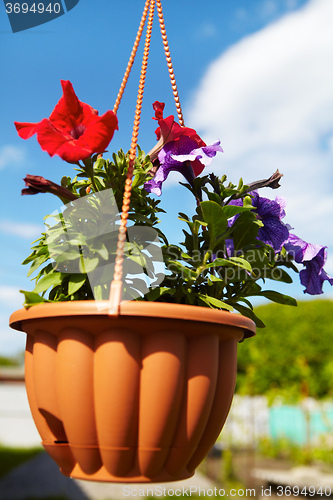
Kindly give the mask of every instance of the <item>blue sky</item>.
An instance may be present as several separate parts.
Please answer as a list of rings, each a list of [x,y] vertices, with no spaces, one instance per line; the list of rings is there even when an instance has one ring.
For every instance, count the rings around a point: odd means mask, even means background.
[[[287,221],[305,241],[333,246],[332,227],[333,106],[333,0],[205,0],[168,0],[163,3],[166,26],[186,125],[197,129],[206,141],[220,139],[225,152],[210,167],[218,174],[226,173],[231,181],[251,181],[268,177],[278,168],[285,174],[279,192],[264,192],[273,199],[277,193],[287,198]],[[61,96],[60,79],[70,80],[79,98],[103,113],[113,106],[134,40],[144,4],[138,0],[80,0],[79,4],[67,14],[39,27],[13,34],[2,3],[0,7],[0,63],[1,73],[0,170],[2,180],[0,222],[0,354],[10,354],[24,348],[24,335],[11,331],[7,325],[9,313],[21,306],[23,300],[17,290],[32,288],[21,262],[30,252],[30,242],[38,236],[43,227],[42,217],[58,208],[57,200],[50,195],[20,196],[25,174],[41,175],[58,183],[64,174],[72,175],[72,167],[57,157],[51,158],[40,149],[35,138],[24,141],[17,136],[13,121],[36,122],[49,115]],[[154,28],[148,71],[139,144],[147,152],[155,142],[151,103],[157,100],[166,102],[166,114],[176,114],[157,21]],[[136,64],[118,113],[119,129],[109,147],[110,151],[129,148],[140,65]],[[179,179],[175,174],[164,188],[163,203],[168,215],[162,221],[170,238],[181,239],[181,222],[176,228],[174,219],[179,211],[191,212],[191,200],[177,184]],[[283,290],[302,299],[303,294],[296,275],[294,285]],[[330,250],[326,270],[333,275],[332,254]],[[326,282],[326,297],[333,296]]]

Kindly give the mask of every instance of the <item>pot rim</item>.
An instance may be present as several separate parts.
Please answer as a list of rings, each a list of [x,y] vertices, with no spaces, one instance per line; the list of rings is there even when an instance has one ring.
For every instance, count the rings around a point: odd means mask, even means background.
[[[252,320],[238,313],[232,313],[226,311],[184,304],[177,304],[158,302],[130,301],[122,302],[118,308],[110,309],[110,305],[109,301],[69,301],[65,302],[44,303],[32,306],[28,308],[23,308],[16,311],[10,316],[9,325],[12,329],[23,331],[22,322],[33,319],[58,317],[77,316],[113,316],[117,317],[122,316],[128,316],[158,318],[167,318],[186,321],[206,322],[232,326],[240,328],[244,330],[244,339],[256,335],[256,325]]]

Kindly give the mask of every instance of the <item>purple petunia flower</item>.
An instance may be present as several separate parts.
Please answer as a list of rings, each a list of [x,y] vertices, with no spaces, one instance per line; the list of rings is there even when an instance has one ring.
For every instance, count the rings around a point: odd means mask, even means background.
[[[185,135],[180,137],[177,141],[173,141],[166,143],[158,154],[158,158],[160,165],[154,177],[145,184],[146,191],[155,193],[160,197],[163,182],[166,180],[171,171],[177,171],[183,174],[183,175],[190,184],[193,184],[193,179],[201,173],[203,169],[211,163],[218,151],[223,151],[219,141],[210,146],[197,147],[197,143],[192,139]]]
[[[274,201],[260,196],[256,191],[250,193],[253,197],[251,201],[258,219],[263,223],[263,227],[260,227],[258,233],[258,238],[265,243],[270,245],[274,248],[275,252],[279,252],[284,244],[288,239],[289,233],[288,226],[280,220],[285,217],[285,212],[284,208],[286,203],[284,197],[276,197]],[[229,204],[242,206],[243,201],[239,199],[240,200],[232,200]],[[231,222],[235,220],[234,218]]]
[[[314,245],[306,242],[293,234],[290,234],[288,241],[285,245],[285,248],[289,254],[293,256],[295,262],[302,263],[306,268],[300,271],[300,280],[302,285],[306,287],[303,293],[307,293],[311,295],[323,294],[322,287],[325,280],[327,280],[333,286],[333,278],[330,277],[323,268],[326,262],[327,256],[326,246]]]
[[[280,220],[285,217],[285,211],[284,209],[286,202],[284,198],[279,196],[272,200],[262,197],[261,198],[257,192],[254,192],[254,197],[252,201],[253,206],[256,207],[256,212],[259,218],[262,222],[265,225],[259,229],[258,236],[260,240],[272,246],[276,252],[280,251],[283,245],[287,240],[289,236],[289,227]]]

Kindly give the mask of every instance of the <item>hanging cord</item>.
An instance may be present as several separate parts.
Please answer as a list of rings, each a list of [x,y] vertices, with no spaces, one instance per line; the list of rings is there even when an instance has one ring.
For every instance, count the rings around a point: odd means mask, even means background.
[[[135,59],[137,52],[138,47],[140,42],[143,30],[146,23],[147,14],[149,9],[150,1],[152,0],[146,0],[144,9],[134,44],[128,63],[122,82],[121,86],[118,93],[116,101],[114,106],[113,111],[116,114],[118,110],[125,88]]]
[[[146,0],[144,10],[141,19],[137,34],[132,50],[124,76],[114,105],[113,111],[116,115],[123,96],[124,91],[127,84],[130,73],[132,69],[137,52],[138,47],[140,42],[144,26],[145,26],[148,10],[149,10],[150,0]],[[102,158],[103,154],[102,153],[98,155],[98,158]]]
[[[155,6],[155,0],[146,0],[145,6],[136,38],[128,64],[113,110],[116,113],[119,107],[134,61],[147,17],[148,9],[149,13],[143,58],[142,63],[132,136],[131,147],[129,153],[129,163],[125,185],[120,225],[118,239],[113,280],[111,284],[109,301],[110,305],[109,310],[109,314],[118,314],[121,300],[124,254],[125,247],[128,215],[130,204],[132,185],[132,180],[136,155],[139,127],[140,123],[143,97],[149,53]],[[159,21],[163,44],[175,102],[180,126],[184,126],[184,121],[177,88],[166,32],[162,9],[161,0],[156,0]]]
[[[185,126],[184,123],[183,115],[180,103],[176,82],[175,76],[172,63],[166,32],[163,14],[161,0],[156,0],[156,3],[159,20],[161,33],[163,42],[166,59],[172,87],[173,93],[178,115],[179,123],[181,126]]]
[[[132,186],[132,181],[137,145],[142,106],[143,95],[144,91],[149,53],[155,6],[155,0],[147,0],[145,8],[150,4],[149,15],[146,34],[145,45],[142,62],[139,87],[138,91],[135,115],[132,136],[132,140],[129,155],[129,163],[124,193],[122,211],[118,239],[113,280],[110,289],[110,313],[114,312],[119,306],[121,300],[124,253],[126,238],[126,231]],[[128,75],[131,70],[129,68]],[[124,89],[126,84],[125,81]]]

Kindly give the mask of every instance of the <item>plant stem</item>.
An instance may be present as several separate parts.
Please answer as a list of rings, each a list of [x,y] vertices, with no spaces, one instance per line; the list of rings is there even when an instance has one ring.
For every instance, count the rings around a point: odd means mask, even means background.
[[[94,166],[92,163],[91,159],[90,158],[86,160],[83,160],[84,166],[84,168],[91,182],[94,192],[98,192],[98,189],[95,182],[94,177]]]

